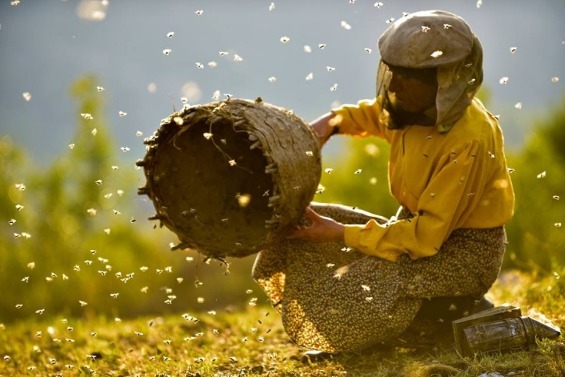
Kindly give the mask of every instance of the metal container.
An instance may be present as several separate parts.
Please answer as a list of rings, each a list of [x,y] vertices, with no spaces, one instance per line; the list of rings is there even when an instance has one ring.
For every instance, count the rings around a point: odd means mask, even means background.
[[[560,334],[560,330],[552,325],[543,323],[529,317],[521,316],[521,310],[513,306],[502,306],[481,312],[452,322],[457,350],[462,356],[471,356],[475,354],[509,351],[519,349],[525,349],[536,345],[536,339],[549,338],[557,338]]]

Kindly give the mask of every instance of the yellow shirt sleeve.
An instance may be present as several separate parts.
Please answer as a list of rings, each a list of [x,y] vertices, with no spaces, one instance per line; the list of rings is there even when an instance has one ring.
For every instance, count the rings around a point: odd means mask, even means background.
[[[382,110],[381,99],[367,99],[359,101],[356,105],[343,105],[331,111],[334,115],[335,126],[339,128],[340,134],[344,134],[356,136],[367,136],[372,135],[374,136],[385,137],[385,130],[384,123],[381,119],[383,115]]]
[[[487,170],[480,166],[489,160],[482,158],[476,158],[479,154],[488,152],[481,151],[478,143],[473,142],[461,148],[457,154],[449,154],[440,161],[432,178],[417,202],[415,214],[413,218],[401,220],[383,225],[371,220],[366,225],[346,225],[345,232],[345,241],[348,246],[359,250],[366,254],[380,257],[394,262],[400,254],[408,254],[410,258],[415,259],[431,256],[437,253],[442,244],[447,238],[452,230],[461,226],[471,214],[481,196],[485,180],[484,173]]]

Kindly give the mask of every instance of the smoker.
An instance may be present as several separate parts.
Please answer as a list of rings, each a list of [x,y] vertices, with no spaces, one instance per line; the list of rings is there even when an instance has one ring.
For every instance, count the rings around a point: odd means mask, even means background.
[[[505,305],[490,309],[456,320],[452,322],[455,340],[455,347],[462,356],[471,356],[475,354],[510,351],[529,348],[536,345],[536,340],[546,338],[553,339],[560,336],[560,329],[548,323],[543,323],[530,317],[522,316],[520,308],[510,305]]]

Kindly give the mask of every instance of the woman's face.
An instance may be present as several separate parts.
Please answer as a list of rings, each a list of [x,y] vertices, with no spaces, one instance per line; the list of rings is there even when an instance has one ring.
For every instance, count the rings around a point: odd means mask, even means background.
[[[437,89],[436,68],[426,69],[412,69],[388,65],[392,75],[390,81],[388,88],[388,95],[395,109],[402,112],[413,113],[420,113],[435,105]]]

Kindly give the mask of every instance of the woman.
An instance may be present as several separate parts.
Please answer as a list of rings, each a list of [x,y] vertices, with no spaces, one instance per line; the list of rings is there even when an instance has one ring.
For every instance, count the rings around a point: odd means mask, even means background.
[[[286,331],[295,342],[310,349],[330,352],[355,351],[377,344],[398,344],[404,342],[430,344],[438,339],[437,332],[449,329],[451,320],[483,308],[481,299],[498,276],[506,243],[504,225],[513,216],[514,196],[504,154],[502,133],[496,118],[474,97],[482,82],[482,47],[463,18],[444,11],[423,11],[408,15],[396,21],[383,33],[378,42],[381,58],[378,69],[376,98],[340,107],[314,121],[312,126],[322,145],[333,135],[377,136],[390,142],[389,180],[391,193],[401,206],[396,217],[389,219],[336,206],[313,204],[306,212],[308,225],[299,227],[290,234],[288,241],[260,253],[255,264],[253,274],[281,314]]]

